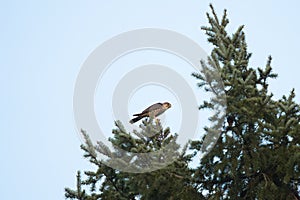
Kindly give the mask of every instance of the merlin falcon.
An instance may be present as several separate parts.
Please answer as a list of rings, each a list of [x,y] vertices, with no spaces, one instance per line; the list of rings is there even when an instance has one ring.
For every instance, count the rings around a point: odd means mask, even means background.
[[[135,114],[132,116],[137,116],[129,121],[132,124],[140,120],[145,117],[153,117],[155,118],[163,113],[172,106],[171,105],[169,102],[165,102],[163,103],[156,103],[150,106],[140,113],[139,114]]]

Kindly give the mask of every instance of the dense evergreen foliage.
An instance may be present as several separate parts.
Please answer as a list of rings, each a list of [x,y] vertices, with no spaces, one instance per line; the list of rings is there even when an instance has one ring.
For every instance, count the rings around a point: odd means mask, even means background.
[[[294,101],[295,95],[294,91],[278,100],[274,100],[271,93],[268,89],[268,81],[278,76],[272,72],[271,57],[268,58],[265,67],[255,68],[248,65],[251,55],[248,51],[242,25],[234,34],[228,34],[226,28],[229,22],[226,11],[220,20],[211,5],[212,14],[207,14],[209,25],[202,28],[208,37],[208,41],[214,46],[207,62],[202,62],[203,71],[192,74],[199,82],[199,87],[203,88],[208,92],[216,92],[219,88],[209,74],[220,73],[224,86],[227,104],[226,120],[222,124],[220,137],[215,145],[207,155],[200,160],[198,167],[192,168],[188,165],[195,154],[187,154],[186,148],[181,152],[177,151],[179,147],[176,143],[177,135],[171,133],[169,128],[163,128],[159,122],[155,122],[150,119],[144,120],[139,130],[129,134],[118,120],[113,131],[114,137],[109,140],[121,149],[128,151],[128,154],[122,156],[128,157],[128,161],[132,159],[130,152],[140,153],[154,152],[172,144],[172,148],[166,154],[159,154],[154,162],[158,170],[144,173],[127,173],[107,166],[97,158],[97,153],[101,153],[117,159],[120,154],[117,148],[113,153],[101,143],[95,145],[91,143],[87,134],[83,131],[87,144],[80,146],[85,152],[84,156],[94,165],[96,170],[84,171],[84,176],[78,171],[76,189],[65,188],[65,196],[69,199],[91,200],[102,199],[163,199],[286,199],[300,199],[300,106]],[[196,153],[203,150],[203,140],[215,127],[205,127],[206,136],[198,141],[192,141],[188,148]],[[217,102],[212,99],[201,104],[200,109],[212,109]],[[166,155],[175,161],[163,168],[159,167],[160,161],[167,159]],[[110,161],[117,166],[126,167],[126,163],[114,159]],[[138,169],[145,167],[145,163],[137,158],[135,165]],[[156,133],[151,137],[147,136],[149,132]],[[210,121],[217,121],[216,117],[211,117]]]

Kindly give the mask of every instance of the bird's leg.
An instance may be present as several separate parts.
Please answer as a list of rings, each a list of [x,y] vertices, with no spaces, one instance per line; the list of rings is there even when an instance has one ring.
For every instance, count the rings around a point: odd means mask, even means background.
[[[155,120],[157,126],[159,123],[159,119],[155,117]]]

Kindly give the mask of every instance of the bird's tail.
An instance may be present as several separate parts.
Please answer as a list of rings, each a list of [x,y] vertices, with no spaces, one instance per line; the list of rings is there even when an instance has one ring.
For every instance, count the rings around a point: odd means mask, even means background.
[[[134,118],[129,121],[131,124],[132,124],[138,121],[144,117],[142,116],[138,116]]]

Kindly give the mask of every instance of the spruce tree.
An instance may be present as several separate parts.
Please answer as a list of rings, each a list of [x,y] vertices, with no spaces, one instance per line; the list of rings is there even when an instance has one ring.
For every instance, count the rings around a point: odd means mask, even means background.
[[[194,73],[193,75],[200,80],[199,86],[205,87],[208,92],[212,81],[205,75],[219,72],[223,81],[227,102],[226,122],[224,124],[221,136],[211,152],[202,159],[200,165],[195,173],[204,179],[198,181],[203,191],[209,191],[208,197],[212,199],[299,199],[300,175],[300,105],[294,102],[294,90],[288,95],[277,101],[272,98],[273,94],[268,91],[268,81],[278,76],[272,72],[271,62],[272,58],[268,58],[265,68],[255,68],[248,66],[251,55],[247,50],[247,45],[242,25],[230,36],[226,30],[229,21],[225,10],[222,19],[218,18],[212,6],[212,15],[206,14],[210,25],[202,28],[208,37],[208,41],[214,46],[207,64],[202,62],[203,69],[202,73]],[[207,102],[200,108],[210,108],[214,102]],[[199,145],[195,143],[192,148],[199,149]]]
[[[82,131],[86,142],[81,147],[84,152],[84,156],[95,166],[95,170],[85,171],[83,176],[79,171],[77,175],[77,187],[73,189],[65,188],[65,195],[67,199],[93,200],[100,199],[163,199],[300,199],[300,106],[296,103],[294,90],[279,100],[275,100],[268,87],[269,81],[278,76],[272,72],[271,57],[268,58],[264,67],[253,68],[249,63],[251,56],[247,49],[245,34],[241,25],[233,34],[226,33],[229,22],[225,9],[222,19],[218,18],[212,6],[211,7],[212,14],[207,14],[209,25],[202,28],[205,32],[213,48],[207,62],[201,61],[203,70],[192,74],[199,81],[198,85],[206,91],[221,95],[220,85],[212,78],[214,74],[220,74],[223,84],[223,90],[226,96],[227,107],[225,121],[222,116],[213,115],[209,118],[214,126],[204,128],[205,136],[197,141],[192,141],[189,146],[179,152],[179,146],[176,142],[177,135],[171,133],[170,128],[163,128],[160,123],[155,122],[151,119],[144,120],[139,129],[131,133],[127,132],[121,122],[117,121],[110,142],[117,147],[114,151],[109,150],[103,143],[92,144],[86,132]],[[167,145],[171,145],[164,154],[158,153],[151,161],[151,166],[157,170],[142,173],[131,173],[122,171],[117,169],[126,167],[127,163],[119,157],[125,158],[128,162],[133,160],[133,153],[157,152]],[[216,129],[220,129],[221,134],[214,147],[199,162],[198,166],[188,165],[197,152],[206,152],[209,145],[205,143],[205,138],[215,136]],[[200,109],[211,109],[225,102],[213,98],[200,104]],[[133,161],[137,170],[150,166],[142,156]],[[97,157],[98,153],[109,156],[108,165]],[[161,167],[161,161],[167,159],[174,160],[165,167]],[[193,150],[194,154],[188,154],[186,148]],[[113,168],[108,166],[118,166]],[[119,150],[124,150],[128,153]]]
[[[191,183],[190,181],[192,174],[188,167],[191,156],[184,155],[185,149],[181,154],[178,150],[179,146],[176,142],[177,134],[171,134],[169,128],[163,129],[160,122],[155,122],[151,119],[146,119],[140,126],[141,130],[139,132],[127,133],[120,121],[116,121],[116,129],[113,130],[114,137],[109,139],[113,144],[128,152],[126,158],[126,155],[122,155],[123,161],[118,160],[121,154],[117,147],[113,153],[104,145],[100,142],[95,146],[89,138],[88,134],[82,131],[86,141],[85,145],[80,146],[85,152],[84,157],[89,158],[89,161],[95,165],[97,170],[84,172],[86,178],[83,182],[79,171],[77,177],[77,188],[74,190],[66,188],[65,197],[71,199],[89,200],[100,199],[156,199],[160,200],[171,199],[204,199],[203,197]],[[112,159],[107,162],[111,165],[124,168],[129,163],[123,163],[124,157],[125,156],[125,160],[132,160],[130,152],[136,152],[141,153],[154,152],[161,149],[171,144],[162,154],[157,154],[151,167],[157,165],[157,170],[143,173],[130,173],[121,171],[107,166],[107,163],[100,160],[97,156],[97,152],[103,154],[109,155]],[[167,156],[176,156],[176,160],[164,168],[159,166]],[[135,160],[135,165],[137,172],[140,168],[147,167],[143,156]],[[147,133],[155,133],[150,137]]]

